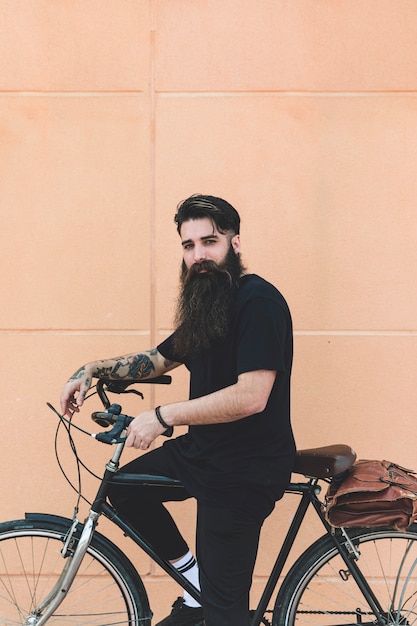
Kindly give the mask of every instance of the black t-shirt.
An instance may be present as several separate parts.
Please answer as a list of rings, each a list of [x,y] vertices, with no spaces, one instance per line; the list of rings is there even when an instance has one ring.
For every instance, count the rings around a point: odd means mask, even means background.
[[[253,512],[258,507],[260,518],[271,511],[274,501],[281,497],[284,488],[289,481],[294,461],[295,447],[290,421],[290,379],[293,350],[292,321],[286,301],[277,289],[259,276],[251,274],[242,276],[235,303],[232,328],[228,337],[212,347],[209,351],[185,360],[184,363],[190,372],[190,399],[201,397],[234,384],[241,373],[259,370],[277,370],[277,376],[265,410],[260,413],[232,422],[189,427],[188,433],[165,443],[181,479],[190,493],[201,500],[232,503],[240,509]],[[159,352],[167,359],[177,361],[171,336],[158,346]]]

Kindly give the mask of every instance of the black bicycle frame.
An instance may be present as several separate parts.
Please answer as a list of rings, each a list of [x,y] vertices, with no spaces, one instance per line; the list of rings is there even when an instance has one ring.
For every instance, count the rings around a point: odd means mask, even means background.
[[[318,497],[320,490],[317,479],[311,479],[306,483],[291,483],[285,492],[302,496],[295,513],[256,609],[252,614],[251,626],[260,626],[264,615],[300,529],[308,508],[312,505],[343,560],[353,577],[372,611],[381,624],[387,623],[383,615],[383,610],[377,599],[367,583],[358,566],[352,553],[346,548],[347,538],[341,541],[331,528],[324,518],[321,509],[322,505]],[[135,531],[133,527],[119,515],[115,509],[106,501],[109,484],[116,485],[138,485],[156,488],[169,485],[182,489],[182,485],[179,481],[162,476],[127,474],[117,472],[114,467],[108,465],[92,508],[97,514],[102,513],[121,529],[125,535],[129,537],[154,561],[174,580],[184,589],[188,591],[196,601],[201,600],[200,592],[168,561],[162,558],[148,541]]]

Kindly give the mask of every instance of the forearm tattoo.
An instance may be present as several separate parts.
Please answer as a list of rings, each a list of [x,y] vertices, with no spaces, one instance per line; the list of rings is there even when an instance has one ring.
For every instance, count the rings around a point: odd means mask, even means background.
[[[99,361],[93,373],[93,378],[126,379],[136,380],[148,377],[155,371],[155,367],[151,357],[157,354],[157,349],[127,357],[126,356],[110,359],[113,363],[109,366],[109,361],[105,360]],[[72,376],[68,382],[82,379],[85,375],[86,366],[81,366]],[[88,378],[85,382],[89,385],[92,379]]]
[[[132,379],[134,380],[148,377],[156,370],[150,355],[153,353],[139,353],[129,357],[121,357],[117,359],[115,365],[112,367],[104,367],[97,370],[97,377],[102,378],[109,377],[113,379]]]
[[[145,354],[139,354],[131,361],[129,369],[129,375],[133,378],[145,378],[151,375],[155,370],[154,364],[149,356]]]
[[[101,378],[121,378],[121,377],[113,375],[113,369],[115,368],[109,367],[98,367],[94,373],[94,377]]]

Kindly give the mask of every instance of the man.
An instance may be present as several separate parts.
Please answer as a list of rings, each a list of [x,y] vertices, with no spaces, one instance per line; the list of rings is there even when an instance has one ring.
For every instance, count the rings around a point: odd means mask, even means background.
[[[77,371],[63,388],[61,403],[63,412],[70,415],[80,409],[93,378],[134,379],[157,377],[183,364],[190,370],[190,399],[142,412],[129,426],[126,445],[146,451],[158,436],[179,425],[189,425],[188,434],[172,439],[128,464],[122,471],[170,476],[182,480],[186,490],[127,487],[114,488],[110,498],[118,511],[194,584],[201,587],[203,608],[187,592],[174,603],[172,613],[157,626],[249,626],[249,594],[261,527],[289,483],[295,452],[290,420],[290,378],[292,362],[292,326],[290,313],[284,298],[272,285],[256,275],[246,273],[240,258],[240,219],[236,210],[225,200],[212,196],[194,195],[180,204],[175,218],[183,252],[181,287],[173,334],[153,350],[90,363]],[[198,565],[162,502],[197,498],[197,522],[196,545]]]

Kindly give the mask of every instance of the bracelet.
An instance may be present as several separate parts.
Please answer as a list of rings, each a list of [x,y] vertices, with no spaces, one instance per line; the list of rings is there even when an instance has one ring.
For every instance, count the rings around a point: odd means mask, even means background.
[[[167,437],[171,437],[173,433],[173,426],[169,426],[164,420],[161,415],[160,410],[161,406],[159,406],[155,408],[155,413],[158,420],[162,426],[166,429],[164,433],[162,433],[163,435]]]

